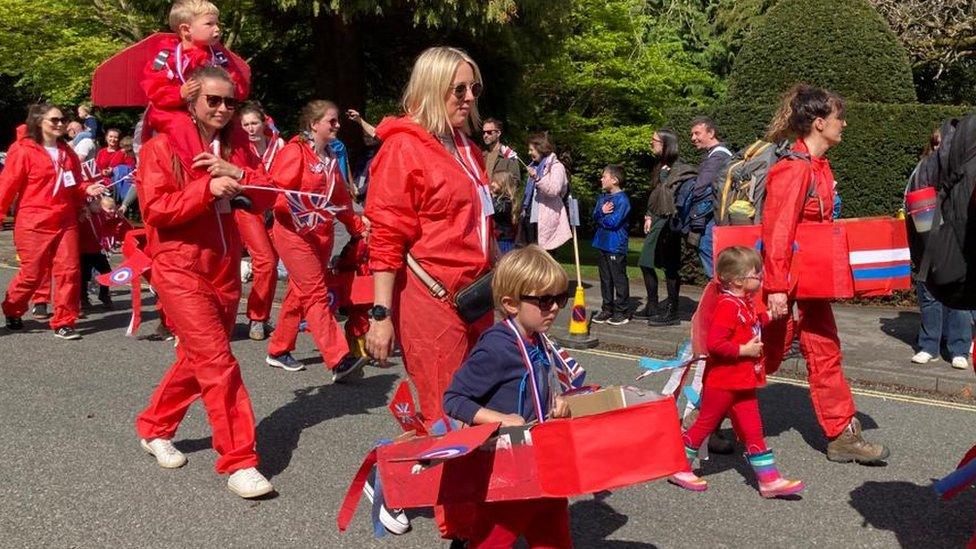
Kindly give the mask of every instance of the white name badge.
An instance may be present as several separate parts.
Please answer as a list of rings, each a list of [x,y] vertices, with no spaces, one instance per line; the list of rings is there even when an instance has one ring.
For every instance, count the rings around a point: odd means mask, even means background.
[[[232,211],[230,203],[228,199],[222,199],[218,199],[215,203],[215,207],[218,214],[226,214]]]
[[[72,172],[67,171],[62,173],[62,181],[63,187],[68,188],[76,186],[76,181]]]
[[[482,202],[483,211],[486,218],[494,214],[493,201],[490,191],[487,186],[479,186],[479,192]]]

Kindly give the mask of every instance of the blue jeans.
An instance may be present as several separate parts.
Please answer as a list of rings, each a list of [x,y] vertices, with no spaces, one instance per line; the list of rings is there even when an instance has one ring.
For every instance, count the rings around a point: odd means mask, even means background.
[[[714,219],[707,224],[699,242],[699,255],[703,269],[708,278],[714,277],[713,258],[713,231],[715,226]]]
[[[917,348],[934,356],[940,356],[941,341],[945,340],[947,349],[950,357],[968,356],[973,333],[973,314],[969,311],[954,310],[946,307],[932,297],[923,281],[916,281],[916,288],[921,316],[921,324],[918,335]]]

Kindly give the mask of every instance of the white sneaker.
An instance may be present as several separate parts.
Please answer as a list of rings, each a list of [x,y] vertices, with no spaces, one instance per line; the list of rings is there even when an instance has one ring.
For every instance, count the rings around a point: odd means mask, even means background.
[[[399,508],[389,509],[384,505],[380,507],[379,515],[379,519],[382,525],[391,533],[395,535],[401,535],[409,531],[411,525],[409,519],[403,511]],[[371,482],[368,480],[364,485],[363,492],[371,505],[374,499],[374,492]]]
[[[142,438],[140,442],[141,447],[148,453],[156,458],[157,462],[161,467],[169,469],[181,467],[186,464],[187,460],[186,456],[175,447],[170,440],[159,438],[148,441]]]
[[[924,351],[920,351],[911,358],[911,362],[918,364],[925,364],[937,360],[934,356]]]
[[[969,368],[969,363],[967,357],[961,356],[957,356],[952,358],[951,362],[951,366],[956,369],[965,370]]]
[[[236,470],[228,479],[227,485],[228,489],[244,499],[256,498],[268,494],[274,490],[272,484],[254,467]]]

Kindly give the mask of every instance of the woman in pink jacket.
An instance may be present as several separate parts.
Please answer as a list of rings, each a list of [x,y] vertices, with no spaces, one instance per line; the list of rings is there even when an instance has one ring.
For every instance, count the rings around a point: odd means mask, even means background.
[[[533,162],[528,166],[529,180],[526,193],[532,192],[533,196],[530,205],[529,221],[537,224],[539,246],[548,251],[559,247],[572,237],[568,216],[563,200],[568,190],[568,179],[565,167],[557,158],[553,146],[545,133],[536,133],[528,139],[528,149]]]

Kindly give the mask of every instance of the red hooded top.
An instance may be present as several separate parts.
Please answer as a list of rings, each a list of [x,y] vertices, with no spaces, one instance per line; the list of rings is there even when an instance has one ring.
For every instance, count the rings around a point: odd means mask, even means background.
[[[238,261],[241,253],[240,237],[232,211],[226,203],[215,199],[209,188],[211,177],[205,170],[191,170],[192,158],[205,150],[202,143],[197,140],[197,150],[188,152],[186,156],[178,155],[166,134],[160,134],[148,141],[142,146],[136,185],[140,206],[147,231],[147,253],[154,259],[167,253],[167,265],[206,275],[221,272],[220,265],[227,260]],[[267,177],[254,154],[245,148],[244,153],[251,159],[244,169],[244,178],[239,182],[243,185],[269,185]],[[266,192],[250,192],[253,214],[269,208],[274,194]],[[235,157],[239,151],[234,151],[231,156]]]
[[[219,65],[228,71],[235,83],[235,94],[238,100],[245,100],[249,94],[250,83],[236,67],[222,44],[217,44],[211,47],[192,46],[184,48],[178,36],[174,35],[162,43],[162,47],[155,57],[146,64],[140,84],[152,105],[163,110],[179,110],[186,105],[180,94],[180,88],[196,69],[202,66]]]
[[[770,170],[767,177],[762,226],[762,237],[764,261],[764,288],[767,293],[788,293],[795,288],[796,280],[791,280],[789,274],[797,225],[803,222],[832,221],[833,187],[834,178],[826,158],[809,157],[809,160],[789,158],[778,161]],[[809,155],[809,150],[801,138],[793,146],[792,151]],[[811,196],[811,177],[814,182],[814,191]]]
[[[369,244],[370,267],[372,271],[396,271],[404,266],[406,252],[410,252],[429,274],[437,279],[453,294],[490,269],[491,223],[481,195],[487,184],[482,155],[475,143],[458,131],[455,142],[460,143],[459,156],[466,161],[467,168],[433,135],[408,117],[383,119],[375,134],[383,143],[370,168],[370,188],[367,196],[365,215],[372,223]]]
[[[360,217],[354,213],[352,203],[338,164],[334,158],[328,164],[322,161],[309,143],[302,136],[296,136],[276,154],[270,173],[270,178],[278,188],[330,196],[327,203],[340,209],[334,216],[348,228],[351,234],[360,235],[366,229]],[[288,198],[283,194],[279,194],[274,206],[275,221],[296,232],[303,232],[309,229],[296,226]],[[318,219],[314,231],[332,231],[333,223],[333,214],[325,213],[322,219]],[[307,207],[308,202],[302,202]]]
[[[57,140],[58,157],[57,168],[46,148],[25,135],[26,127],[17,130],[18,139],[8,150],[4,168],[0,176],[0,212],[7,212],[16,197],[20,197],[17,213],[17,224],[54,229],[76,225],[79,210],[85,205],[86,190],[90,183],[83,181],[78,157],[70,147],[61,140]],[[60,179],[58,173],[64,174]]]

